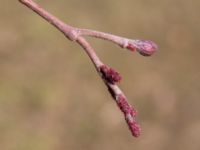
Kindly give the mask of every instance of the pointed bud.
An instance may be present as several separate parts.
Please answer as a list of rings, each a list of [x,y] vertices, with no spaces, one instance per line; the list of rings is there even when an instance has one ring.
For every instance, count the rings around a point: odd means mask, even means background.
[[[141,55],[146,56],[150,56],[155,53],[156,49],[157,51],[157,46],[154,42],[146,40],[130,40],[128,43],[127,47],[126,48],[132,51],[136,51],[135,50],[141,54]]]

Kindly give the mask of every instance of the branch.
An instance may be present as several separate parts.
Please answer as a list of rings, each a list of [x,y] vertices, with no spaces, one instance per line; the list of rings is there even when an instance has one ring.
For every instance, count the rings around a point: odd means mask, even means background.
[[[123,113],[126,121],[133,136],[138,137],[140,134],[140,127],[135,120],[136,115],[136,111],[127,101],[127,99],[124,94],[120,89],[117,84],[121,79],[121,77],[118,72],[104,64],[97,55],[94,50],[84,37],[85,36],[90,36],[106,40],[108,40],[118,45],[123,48],[125,48],[131,51],[136,51],[140,53],[141,55],[146,56],[150,56],[156,51],[157,47],[153,42],[144,40],[133,40],[126,38],[110,34],[92,30],[88,29],[84,29],[76,28],[66,24],[57,18],[46,11],[41,7],[31,0],[18,0],[22,3],[35,12],[47,21],[53,25],[65,35],[69,40],[77,42],[85,51],[93,63],[96,69],[96,70],[104,82],[108,89],[108,90],[120,109]]]
[[[138,40],[140,39],[134,40],[122,37],[107,33],[96,31],[88,29],[77,29],[80,36],[81,35],[85,35],[94,37],[106,40],[108,40],[118,45],[123,48],[125,48],[131,51],[135,51],[135,50],[141,54],[141,55],[146,56],[151,56],[157,49],[157,45],[151,41],[147,40]]]

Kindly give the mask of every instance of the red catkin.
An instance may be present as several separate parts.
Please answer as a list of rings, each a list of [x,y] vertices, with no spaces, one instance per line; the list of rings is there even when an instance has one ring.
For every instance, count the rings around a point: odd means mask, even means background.
[[[119,107],[124,114],[131,114],[131,116],[135,117],[137,113],[137,111],[129,104],[124,96],[120,95],[118,95],[117,98],[117,103]]]
[[[141,134],[140,133],[141,130],[139,125],[135,120],[135,119],[137,112],[131,105],[129,105],[126,99],[123,95],[119,94],[121,95],[117,95],[116,98],[117,104],[121,111],[124,113],[125,119],[133,136],[137,137]]]
[[[102,78],[108,82],[109,83],[114,84],[120,81],[122,78],[118,72],[111,68],[105,65],[101,65],[103,66],[100,66],[100,71],[102,75]]]
[[[140,136],[141,130],[141,129],[138,123],[133,119],[129,120],[130,119],[126,119],[128,125],[131,132],[133,136],[138,137]]]
[[[117,94],[114,90],[107,85],[108,89],[108,90],[113,98],[115,99],[118,106],[123,113],[125,117],[125,119],[129,128],[129,129],[134,137],[139,137],[141,130],[140,126],[139,125],[136,121],[135,118],[137,114],[137,112],[128,102],[126,98],[126,97],[121,94]]]

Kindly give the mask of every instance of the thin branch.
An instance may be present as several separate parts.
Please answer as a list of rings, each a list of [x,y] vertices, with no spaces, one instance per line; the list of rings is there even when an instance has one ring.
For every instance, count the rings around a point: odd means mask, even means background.
[[[76,34],[75,31],[74,33],[75,29],[69,25],[66,24],[60,20],[56,17],[51,14],[45,10],[40,6],[31,0],[18,0],[22,3],[35,12],[51,24],[53,25],[65,35],[68,39],[73,40],[76,38]]]
[[[120,46],[120,47],[125,48],[132,51],[138,51],[141,55],[146,56],[151,56],[157,49],[157,45],[151,41],[147,40],[134,40],[123,37],[118,36],[108,33],[106,33],[98,31],[87,29],[75,29],[78,30],[79,35],[85,35],[94,37],[99,38],[106,40],[108,40]]]
[[[113,69],[108,67],[100,61],[99,57],[96,54],[93,49],[90,45],[84,38],[79,36],[77,40],[77,41],[83,48],[86,52],[90,58],[94,65],[98,73],[101,77],[106,85],[108,89],[108,90],[119,107],[124,114],[125,118],[126,121],[133,136],[138,137],[140,134],[140,127],[135,120],[136,114],[137,113],[135,109],[129,104],[128,105],[127,99],[124,94],[117,85],[116,83],[120,81],[121,80],[121,76],[114,70]]]
[[[127,101],[127,99],[124,94],[117,85],[117,84],[121,79],[121,77],[118,72],[104,64],[99,58],[90,44],[83,36],[90,36],[106,40],[108,40],[118,45],[123,48],[127,48],[129,50],[133,51],[137,51],[144,56],[150,56],[156,51],[157,47],[153,42],[144,40],[133,40],[118,36],[107,33],[105,33],[88,29],[84,29],[76,28],[66,24],[45,10],[37,4],[31,0],[19,0],[20,2],[38,14],[47,21],[53,25],[65,35],[69,40],[77,42],[85,51],[93,63],[96,69],[96,70],[104,82],[108,89],[108,90],[120,109],[123,113],[126,121],[133,136],[138,137],[140,134],[140,127],[135,120],[136,115],[136,111]]]
[[[111,41],[116,44],[123,48],[127,48],[128,50],[135,51],[135,50],[139,52],[141,55],[146,56],[151,56],[157,49],[157,47],[155,43],[151,41],[147,40],[138,40],[140,39],[134,40],[122,37],[107,33],[97,31],[88,29],[82,29],[73,27],[69,25],[68,25],[57,18],[46,11],[41,7],[31,0],[19,0],[20,2],[24,4],[28,7],[34,11],[46,20],[53,25],[59,30],[69,39],[73,41],[75,41],[76,40],[78,36],[90,36],[107,40]]]

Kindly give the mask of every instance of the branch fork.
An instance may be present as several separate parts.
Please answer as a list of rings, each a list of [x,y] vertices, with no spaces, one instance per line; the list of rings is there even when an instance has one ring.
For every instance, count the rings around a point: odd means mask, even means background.
[[[138,137],[140,134],[141,129],[135,118],[136,118],[137,111],[129,104],[126,97],[117,84],[122,78],[118,72],[104,64],[100,59],[95,52],[93,48],[90,44],[85,38],[85,36],[89,36],[101,39],[110,41],[118,45],[122,48],[124,48],[131,51],[136,51],[142,55],[145,56],[151,56],[157,49],[157,48],[156,44],[151,41],[145,40],[134,40],[122,37],[107,33],[86,29],[76,28],[69,25],[63,22],[45,10],[33,1],[31,0],[18,0],[22,3],[35,12],[59,30],[70,40],[76,42],[82,47],[89,57],[93,63],[95,67],[97,72],[100,76],[104,82],[108,89],[108,90],[112,97],[116,102],[116,103],[120,109],[123,113],[128,126],[133,136]]]

